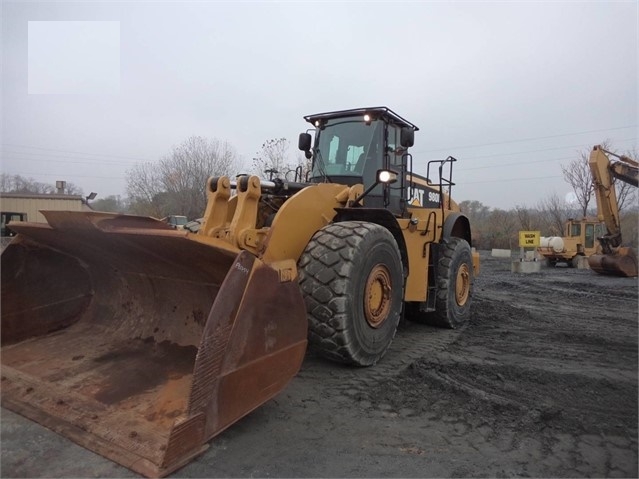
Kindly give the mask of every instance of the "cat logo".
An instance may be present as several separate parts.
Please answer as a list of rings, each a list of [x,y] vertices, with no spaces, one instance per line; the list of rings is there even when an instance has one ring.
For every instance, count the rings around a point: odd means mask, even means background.
[[[418,184],[414,184],[409,187],[408,194],[409,198],[413,198],[409,202],[410,206],[416,207],[433,208],[439,208],[440,206],[441,197],[440,192],[430,187],[423,187]]]
[[[413,193],[413,198],[410,202],[411,206],[416,206],[420,207],[423,206],[423,202],[424,190],[418,188],[414,188]]]

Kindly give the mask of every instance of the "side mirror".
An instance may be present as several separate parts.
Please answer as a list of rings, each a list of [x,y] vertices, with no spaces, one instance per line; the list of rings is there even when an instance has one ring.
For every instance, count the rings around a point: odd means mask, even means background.
[[[401,146],[407,148],[412,147],[414,144],[414,130],[411,128],[405,127],[401,129],[400,140]]]
[[[311,147],[312,138],[310,134],[308,133],[300,133],[298,142],[298,146],[299,150],[307,152],[308,151],[310,151]]]

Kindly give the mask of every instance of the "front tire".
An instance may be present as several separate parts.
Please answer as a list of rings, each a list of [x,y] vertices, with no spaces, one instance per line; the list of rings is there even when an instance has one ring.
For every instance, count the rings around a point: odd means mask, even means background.
[[[300,286],[306,303],[309,326],[309,343],[312,349],[328,359],[359,366],[369,366],[375,364],[386,352],[394,337],[400,317],[403,298],[403,268],[398,246],[391,233],[385,228],[376,224],[358,221],[349,221],[328,225],[317,232],[307,246],[299,261]]]

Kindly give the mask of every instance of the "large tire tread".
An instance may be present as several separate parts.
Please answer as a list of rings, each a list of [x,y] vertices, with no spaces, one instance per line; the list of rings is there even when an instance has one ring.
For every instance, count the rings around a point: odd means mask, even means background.
[[[309,346],[320,355],[334,361],[361,366],[368,366],[376,363],[387,350],[395,334],[401,311],[403,296],[403,284],[401,259],[397,245],[390,232],[380,225],[359,221],[349,221],[328,225],[316,233],[307,246],[298,263],[300,287],[306,304],[309,324]],[[357,288],[356,279],[369,250],[382,242],[391,245],[389,249],[399,275],[397,291],[393,290],[393,301],[394,309],[382,327],[372,332],[374,347],[368,348],[358,336],[354,323],[357,319]]]
[[[438,269],[436,304],[436,310],[431,316],[432,324],[437,326],[451,329],[455,329],[464,325],[470,318],[470,308],[472,301],[472,257],[470,247],[466,241],[460,238],[453,237],[446,242],[439,262]],[[457,273],[458,262],[465,260],[469,264],[471,276],[470,285],[470,295],[464,308],[455,308],[456,302],[454,296],[455,282]]]
[[[442,244],[438,263],[435,296],[435,311],[426,312],[420,309],[420,303],[407,303],[407,313],[410,320],[438,327],[453,329],[460,328],[470,320],[470,309],[472,302],[472,290],[473,286],[472,269],[472,256],[470,247],[464,239],[453,237]],[[469,296],[467,302],[462,308],[457,305],[455,297],[455,287],[458,268],[465,262],[471,274]]]

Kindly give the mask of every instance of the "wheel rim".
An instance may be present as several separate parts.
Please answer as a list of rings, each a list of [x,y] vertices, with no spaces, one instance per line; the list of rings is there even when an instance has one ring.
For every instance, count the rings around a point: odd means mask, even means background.
[[[391,307],[392,287],[389,270],[385,266],[380,264],[375,266],[369,275],[366,283],[364,301],[364,313],[367,323],[374,328],[378,328],[387,318]]]
[[[456,301],[459,306],[464,306],[469,298],[470,288],[470,271],[468,265],[464,262],[459,268],[457,272],[456,284],[455,291]]]

